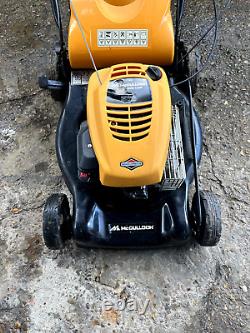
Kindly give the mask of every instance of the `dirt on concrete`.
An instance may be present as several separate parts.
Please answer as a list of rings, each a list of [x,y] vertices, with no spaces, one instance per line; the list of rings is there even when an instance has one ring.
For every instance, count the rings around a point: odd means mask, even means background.
[[[249,318],[249,193],[250,189],[249,166],[250,140],[249,131],[249,1],[244,0],[232,1],[221,19],[217,56],[213,58],[211,66],[202,73],[195,101],[201,117],[204,135],[204,149],[200,180],[204,189],[210,189],[217,193],[222,203],[223,231],[221,242],[215,248],[203,248],[194,244],[189,247],[150,251],[115,251],[78,249],[71,243],[62,251],[49,251],[43,244],[41,228],[42,210],[45,199],[54,192],[67,192],[56,160],[54,143],[56,126],[62,105],[53,101],[48,93],[40,90],[37,85],[37,77],[47,72],[51,65],[51,47],[56,40],[56,31],[51,18],[49,1],[13,0],[1,0],[0,16],[0,203],[0,332],[65,333],[69,332],[94,333],[131,333],[138,332],[165,333],[203,332],[214,333],[250,333]],[[212,19],[208,14],[211,7],[209,0],[196,1],[190,0],[187,4],[187,15],[183,31],[194,40]]]

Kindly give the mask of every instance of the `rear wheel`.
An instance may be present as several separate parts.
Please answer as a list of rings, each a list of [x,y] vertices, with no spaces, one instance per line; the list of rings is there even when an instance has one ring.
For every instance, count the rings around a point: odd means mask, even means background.
[[[178,55],[177,64],[177,77],[178,81],[186,80],[188,78],[193,76],[193,75],[197,73],[201,66],[201,58],[199,53],[197,49],[195,52],[193,51],[187,55],[188,49],[184,43],[183,41],[180,41],[177,48]],[[199,78],[199,74],[196,74],[191,80],[190,78],[190,82],[192,90],[192,95],[195,95],[197,89]]]
[[[57,81],[64,81],[64,77],[62,69],[62,61],[58,55],[56,51],[56,47],[52,50],[50,54],[49,65],[49,69],[46,75],[48,79]],[[50,90],[51,96],[55,101],[63,102],[65,100],[66,96],[66,90],[64,89],[60,89],[58,90]]]
[[[200,70],[201,66],[201,58],[199,53],[197,49],[195,52],[191,52],[188,57],[189,76],[189,77],[193,77],[191,76],[196,75],[190,80],[192,91],[192,93],[194,96],[197,91],[199,79],[199,74],[195,74]]]
[[[221,222],[221,210],[219,201],[217,197],[212,192],[206,191],[200,191],[201,215],[201,220],[199,224],[198,200],[198,196],[196,192],[193,199],[192,207],[193,223],[194,221],[193,227],[195,238],[201,246],[215,246],[219,242],[221,235],[221,231],[222,227]]]
[[[71,219],[70,212],[69,203],[66,194],[52,194],[47,200],[45,204],[43,215],[43,233],[44,241],[47,247],[54,250],[58,249],[62,249],[65,245],[65,241],[71,237],[72,231]]]

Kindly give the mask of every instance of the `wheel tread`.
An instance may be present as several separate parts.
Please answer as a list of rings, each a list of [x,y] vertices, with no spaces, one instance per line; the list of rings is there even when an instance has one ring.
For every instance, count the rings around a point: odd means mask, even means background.
[[[70,231],[71,227],[70,218],[70,210],[68,200],[66,195],[60,193],[58,194],[52,194],[47,200],[45,204],[43,215],[43,235],[45,244],[48,248],[53,249],[61,249],[64,247],[66,239],[70,237]]]
[[[202,224],[200,228],[197,227],[196,234],[196,238],[199,244],[203,246],[215,246],[219,242],[221,235],[221,211],[219,202],[216,196],[212,192],[206,191],[200,191],[200,195],[202,214]],[[197,214],[196,210],[198,209],[197,204],[197,194],[195,194],[193,202],[193,207],[194,219],[196,219]]]

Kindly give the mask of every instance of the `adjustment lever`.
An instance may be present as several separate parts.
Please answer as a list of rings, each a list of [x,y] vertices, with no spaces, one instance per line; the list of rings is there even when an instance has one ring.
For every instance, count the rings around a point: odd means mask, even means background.
[[[64,88],[65,87],[63,82],[55,80],[50,80],[45,76],[47,75],[42,75],[44,76],[40,76],[38,80],[39,87],[42,89],[55,90],[63,90]]]

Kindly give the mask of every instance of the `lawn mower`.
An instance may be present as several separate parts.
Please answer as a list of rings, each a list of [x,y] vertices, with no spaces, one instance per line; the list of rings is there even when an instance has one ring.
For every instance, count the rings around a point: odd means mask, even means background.
[[[52,96],[65,102],[58,124],[56,136],[56,149],[58,162],[66,184],[72,196],[72,213],[67,195],[60,193],[51,195],[45,203],[43,215],[43,233],[45,244],[51,249],[63,249],[67,240],[73,239],[78,246],[109,248],[144,248],[186,244],[194,238],[201,246],[215,246],[221,237],[221,214],[218,199],[212,192],[200,190],[198,168],[202,154],[202,133],[200,121],[192,101],[197,82],[197,76],[206,65],[195,50],[196,45],[188,51],[180,36],[180,24],[183,16],[185,1],[177,0],[174,26],[170,0],[73,0],[69,0],[70,18],[66,44],[59,0],[51,0],[53,15],[59,31],[59,40],[55,46],[56,62],[56,77],[48,77],[44,75],[39,78],[39,87],[52,90]],[[217,19],[217,9],[214,2],[215,20],[197,44],[213,29],[216,41]],[[190,190],[194,182],[195,191],[192,199]]]

